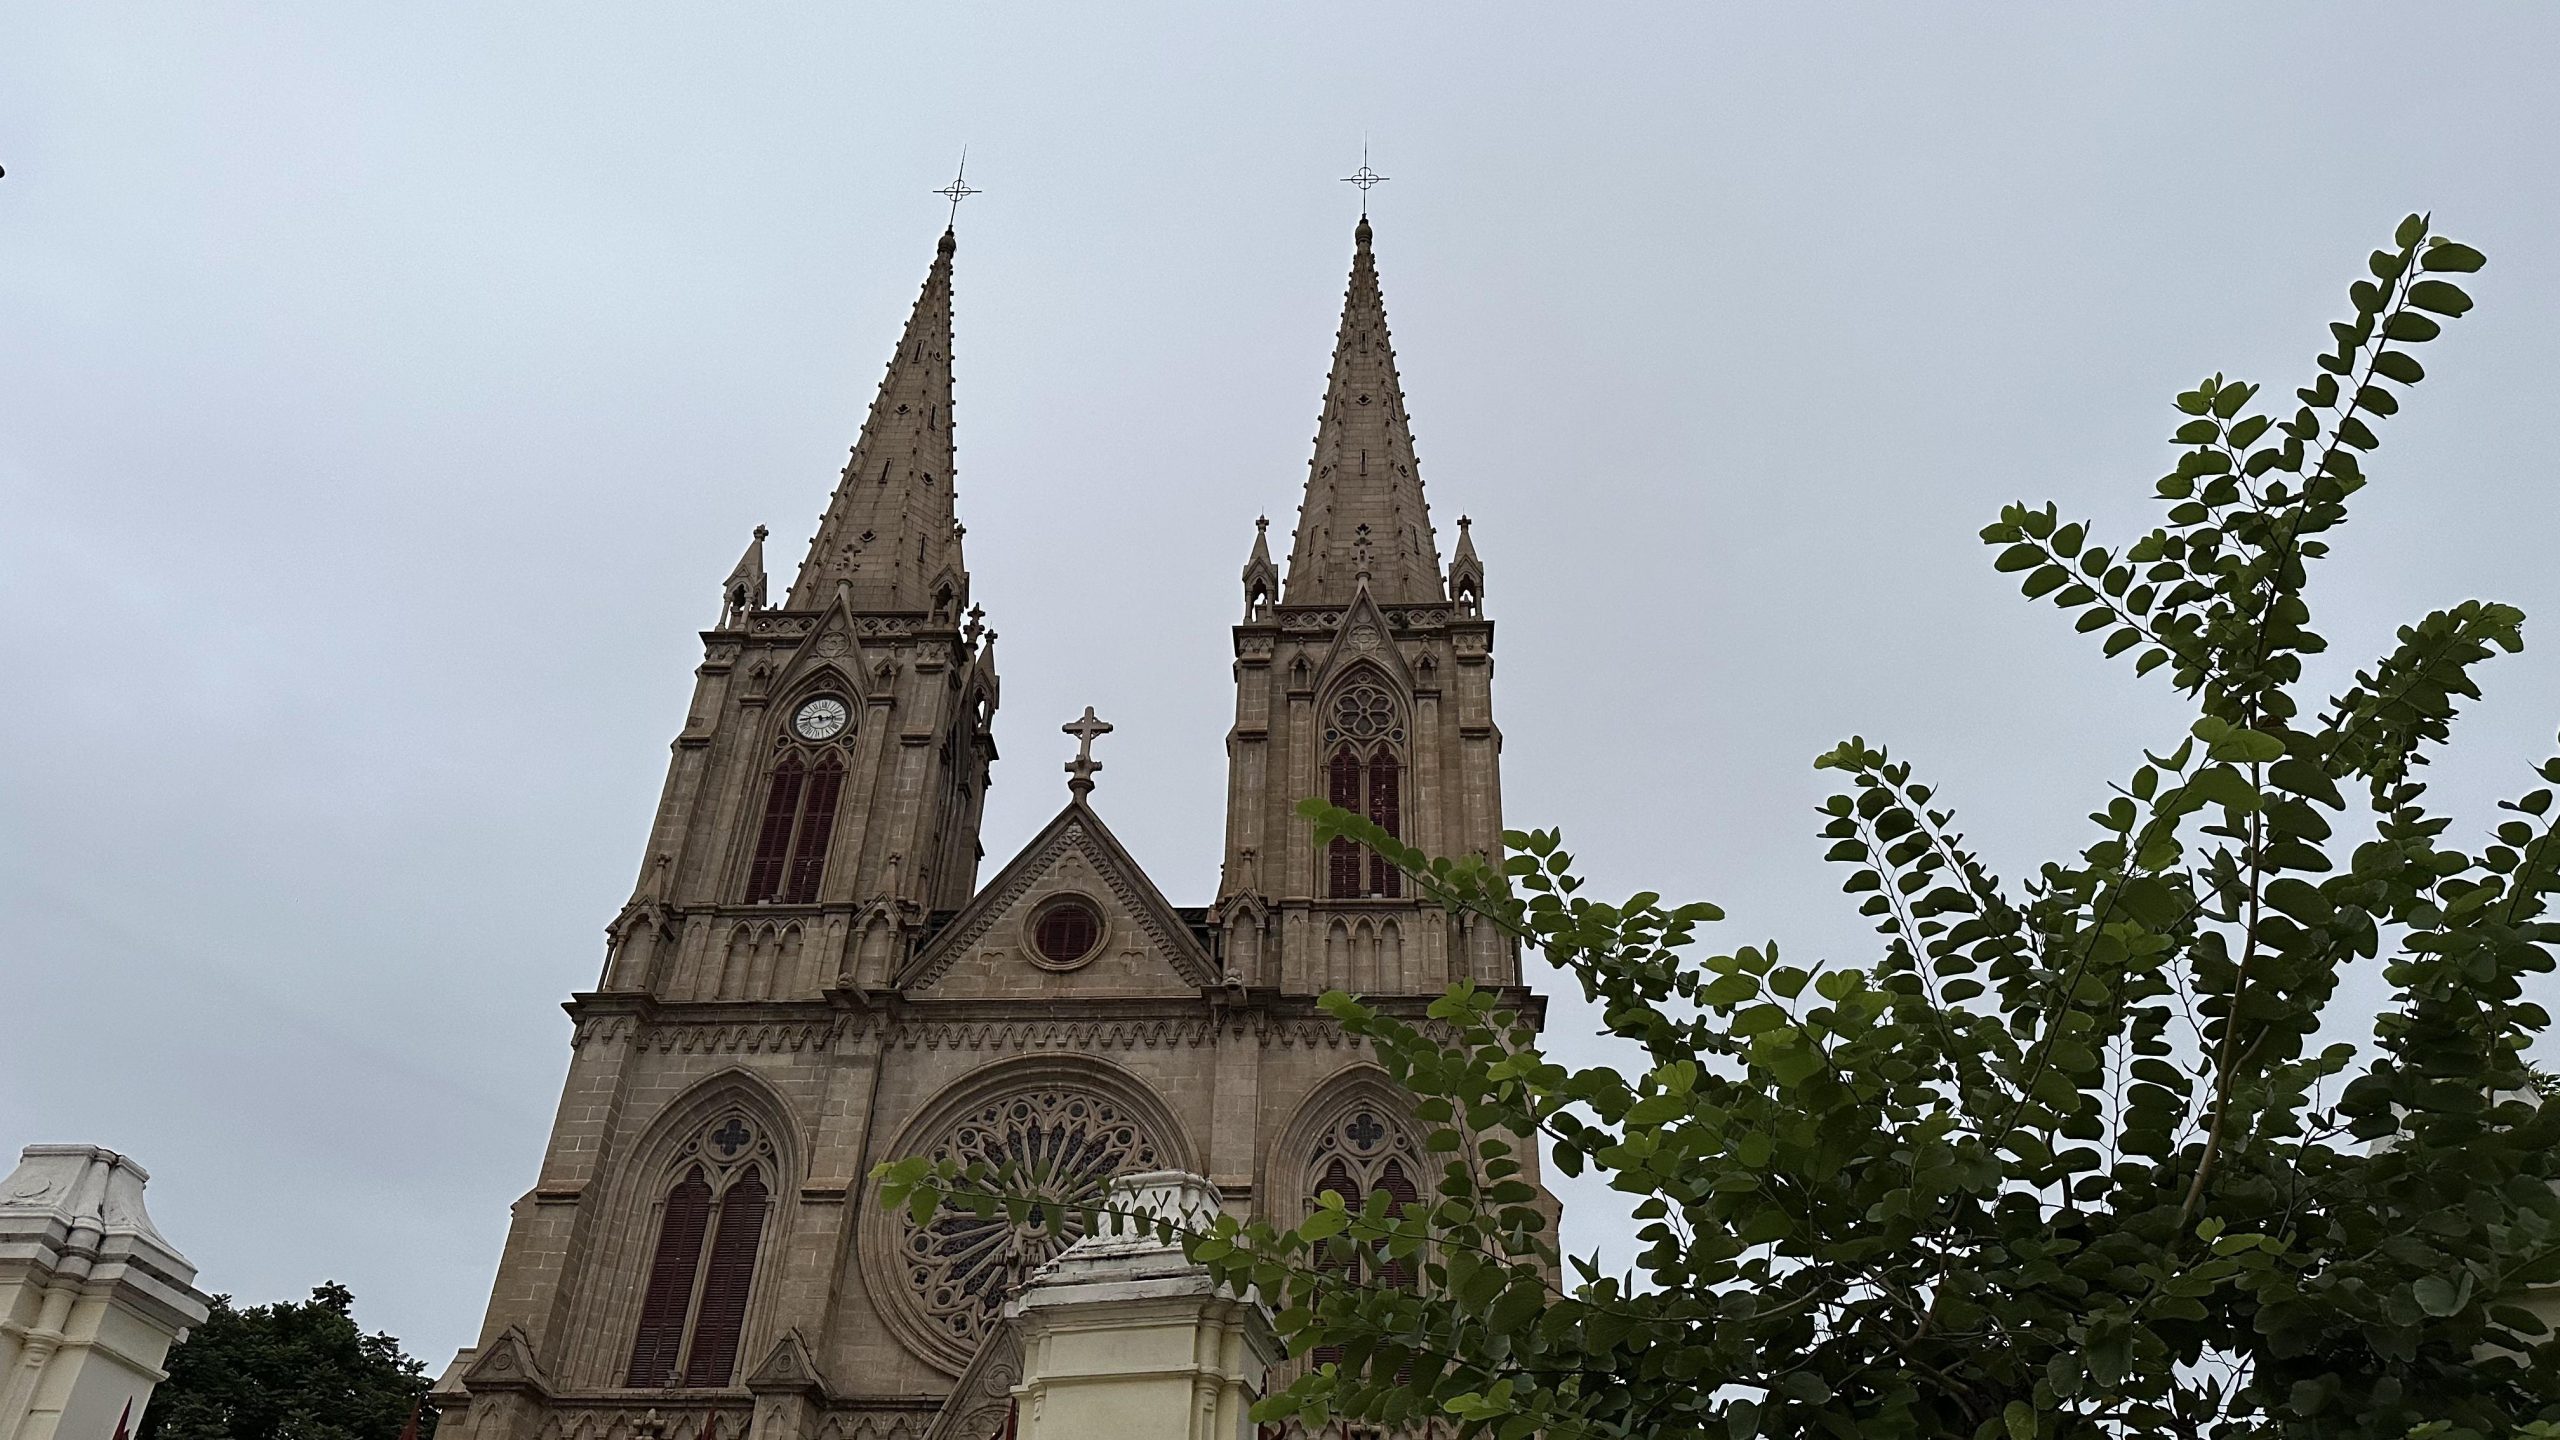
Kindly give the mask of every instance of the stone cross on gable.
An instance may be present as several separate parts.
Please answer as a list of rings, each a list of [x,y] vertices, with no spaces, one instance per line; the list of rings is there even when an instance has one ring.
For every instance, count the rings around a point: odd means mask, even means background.
[[[1062,732],[1079,739],[1079,753],[1076,759],[1067,763],[1064,768],[1070,777],[1069,787],[1072,793],[1080,797],[1089,794],[1094,788],[1093,775],[1104,767],[1090,756],[1093,741],[1100,736],[1111,732],[1114,726],[1098,718],[1093,707],[1087,706],[1081,719],[1061,727]]]

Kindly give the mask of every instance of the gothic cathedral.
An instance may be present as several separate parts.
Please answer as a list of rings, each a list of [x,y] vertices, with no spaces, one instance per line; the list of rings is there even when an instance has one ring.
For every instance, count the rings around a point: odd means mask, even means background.
[[[1498,853],[1502,821],[1483,572],[1464,521],[1445,568],[1420,479],[1364,215],[1286,574],[1259,532],[1242,575],[1222,880],[1205,908],[1169,902],[1096,813],[1089,757],[1072,764],[1065,808],[982,885],[980,829],[1001,688],[955,514],[950,300],[956,240],[947,230],[838,486],[781,606],[769,603],[761,531],[726,583],[632,897],[611,923],[600,983],[571,1000],[573,1060],[538,1179],[516,1206],[481,1336],[435,1387],[447,1440],[926,1440],[990,1440],[1021,1362],[1001,1313],[1015,1286],[1077,1236],[946,1211],[920,1227],[878,1205],[865,1177],[878,1162],[914,1154],[1037,1161],[1098,1190],[1116,1172],[1179,1169],[1209,1178],[1232,1211],[1295,1218],[1322,1191],[1413,1199],[1434,1177],[1391,1083],[1314,1003],[1337,987],[1416,1014],[1456,978],[1518,991],[1519,954],[1508,938],[1414,898],[1399,873],[1346,841],[1318,848],[1296,805],[1314,795],[1359,811],[1432,854]]]

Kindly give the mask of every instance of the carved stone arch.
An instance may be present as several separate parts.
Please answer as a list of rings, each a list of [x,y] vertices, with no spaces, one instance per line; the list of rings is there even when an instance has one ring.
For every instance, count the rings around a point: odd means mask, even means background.
[[[752,952],[739,999],[785,999],[784,988],[794,976],[799,952],[805,941],[804,928],[796,919],[776,926],[768,921],[758,944]]]
[[[1198,1150],[1174,1111],[1136,1073],[1089,1053],[1023,1057],[986,1066],[955,1081],[916,1111],[884,1154],[974,1161],[1057,1162],[1077,1197],[1099,1194],[1111,1174],[1151,1169],[1199,1170]],[[1063,1211],[1018,1228],[1000,1216],[983,1221],[949,1205],[923,1227],[874,1204],[862,1216],[860,1259],[863,1280],[890,1329],[912,1352],[948,1373],[959,1374],[994,1327],[1002,1301],[1024,1276],[1081,1235],[1081,1220]],[[1011,1232],[994,1239],[989,1228]]]
[[[1422,1127],[1412,1118],[1409,1097],[1380,1066],[1365,1060],[1349,1064],[1313,1087],[1264,1154],[1255,1194],[1263,1215],[1277,1223],[1294,1224],[1313,1200],[1318,1175],[1316,1161],[1322,1141],[1338,1127],[1364,1109],[1393,1131],[1402,1147],[1408,1147],[1418,1167],[1424,1163]],[[1426,1189],[1437,1181],[1436,1171],[1416,1170],[1413,1182]]]
[[[578,1386],[619,1385],[637,1327],[665,1192],[681,1171],[688,1147],[729,1116],[742,1119],[771,1169],[770,1189],[777,1202],[796,1191],[802,1179],[806,1141],[792,1106],[768,1081],[743,1067],[729,1066],[697,1082],[658,1112],[619,1168],[604,1199],[606,1221],[599,1233],[626,1238],[589,1270],[580,1310],[594,1317],[569,1364],[567,1382]],[[760,1335],[775,1287],[770,1280],[788,1246],[793,1206],[776,1202],[766,1216],[752,1301],[744,1323],[747,1337]]]
[[[849,976],[856,985],[865,989],[880,989],[888,986],[902,964],[899,942],[902,931],[901,919],[889,902],[885,899],[874,901],[862,911],[856,922],[853,943],[848,953],[846,966]]]
[[[1330,671],[1318,689],[1316,721],[1327,754],[1339,738],[1355,744],[1365,752],[1381,740],[1391,741],[1400,752],[1408,746],[1412,721],[1411,686],[1400,665],[1392,671],[1376,659],[1365,657]],[[1358,695],[1373,695],[1385,701],[1386,711],[1365,710],[1362,719],[1375,721],[1375,731],[1347,729],[1338,722],[1351,717],[1336,714],[1346,700]]]
[[[936,624],[955,623],[960,613],[968,605],[968,593],[966,584],[955,570],[945,566],[935,577],[927,592],[930,598],[930,616]]]
[[[705,957],[701,974],[695,977],[691,997],[698,1000],[721,998],[731,994],[762,938],[762,932],[771,927],[753,920],[740,920],[729,927],[717,954]]]

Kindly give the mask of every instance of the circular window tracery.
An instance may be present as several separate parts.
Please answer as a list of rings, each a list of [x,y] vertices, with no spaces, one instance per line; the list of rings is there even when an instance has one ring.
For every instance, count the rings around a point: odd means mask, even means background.
[[[1102,916],[1091,902],[1080,896],[1066,896],[1053,900],[1034,913],[1029,928],[1034,957],[1047,968],[1062,970],[1076,968],[1091,959],[1101,948],[1105,927]]]
[[[1385,739],[1400,743],[1404,738],[1394,698],[1382,685],[1361,680],[1344,688],[1334,699],[1326,737],[1328,741]]]
[[[949,1124],[930,1152],[935,1159],[1010,1168],[1008,1174],[1072,1205],[1097,1199],[1114,1174],[1161,1168],[1166,1152],[1145,1124],[1124,1105],[1102,1096],[1060,1085],[1013,1092],[972,1106]],[[1002,1213],[985,1217],[948,1203],[920,1227],[902,1216],[898,1223],[898,1257],[913,1300],[921,1306],[931,1339],[956,1366],[974,1354],[1004,1302],[1029,1273],[1082,1236],[1085,1226],[1072,1210],[1042,1206],[1017,1225]]]

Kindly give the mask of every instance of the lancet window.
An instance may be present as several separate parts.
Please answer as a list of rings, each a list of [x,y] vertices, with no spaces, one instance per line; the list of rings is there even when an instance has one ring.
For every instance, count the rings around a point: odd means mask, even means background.
[[[764,810],[750,867],[745,899],[750,903],[773,901],[798,904],[816,901],[845,779],[842,757],[829,750],[813,762],[796,749],[785,752],[770,774]]]
[[[625,1385],[641,1388],[727,1386],[734,1376],[742,1328],[772,1196],[774,1148],[745,1117],[731,1112],[687,1141],[677,1157],[674,1179],[659,1204],[657,1234]]]
[[[1406,737],[1395,696],[1381,683],[1364,675],[1336,691],[1327,711],[1327,801],[1365,817],[1392,836],[1402,838],[1402,747]],[[1380,856],[1348,839],[1336,839],[1326,847],[1324,892],[1328,898],[1396,898],[1401,895],[1402,873]]]
[[[1371,1194],[1384,1194],[1387,1215],[1397,1218],[1420,1199],[1421,1157],[1405,1125],[1378,1105],[1364,1103],[1348,1106],[1322,1134],[1309,1165],[1311,1207],[1322,1194],[1337,1194],[1352,1211],[1364,1208]],[[1353,1284],[1405,1288],[1415,1283],[1414,1264],[1341,1236],[1325,1243],[1314,1258],[1320,1268]],[[1337,1347],[1317,1347],[1310,1357],[1316,1366],[1339,1361]]]

